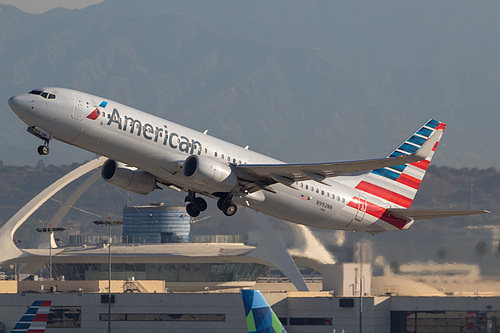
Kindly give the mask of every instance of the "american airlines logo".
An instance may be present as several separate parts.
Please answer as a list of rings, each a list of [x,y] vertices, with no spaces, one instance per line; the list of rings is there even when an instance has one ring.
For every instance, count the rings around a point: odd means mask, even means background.
[[[122,117],[117,109],[114,107],[112,113],[107,115],[108,119],[107,126],[116,126],[118,130],[126,131],[128,130],[130,134],[136,133],[137,136],[141,136],[150,141],[159,142],[163,145],[191,155],[194,153],[200,155],[202,150],[202,145],[200,141],[189,139],[188,137],[169,131],[166,124],[161,127],[146,123],[143,124],[140,120],[130,117],[126,115]],[[94,119],[90,116],[98,118],[100,112],[98,108],[86,118]]]
[[[93,112],[89,114],[86,118],[93,120],[95,120],[100,116],[101,112],[97,107]],[[99,104],[99,107],[105,108],[109,102],[103,101]]]

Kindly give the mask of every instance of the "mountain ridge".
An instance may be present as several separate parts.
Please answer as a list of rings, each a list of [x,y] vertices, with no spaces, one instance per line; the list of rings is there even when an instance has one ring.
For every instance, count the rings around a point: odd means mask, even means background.
[[[6,163],[17,164],[36,163],[39,158],[36,154],[37,140],[26,135],[24,126],[8,108],[6,101],[9,97],[42,86],[60,86],[84,91],[121,102],[201,131],[208,129],[212,135],[278,158],[288,162],[320,162],[382,157],[430,117],[449,124],[435,159],[436,164],[463,167],[500,167],[500,160],[487,143],[500,141],[494,133],[499,122],[500,50],[496,45],[488,45],[492,29],[500,24],[492,19],[500,5],[475,6],[456,0],[451,8],[440,4],[430,8],[417,4],[392,6],[390,1],[335,4],[329,2],[285,1],[248,3],[222,0],[212,2],[152,1],[143,7],[131,1],[108,1],[80,10],[55,9],[43,14],[27,14],[2,4],[0,15],[0,75],[5,79],[0,82],[0,110],[6,115],[0,125],[0,151]],[[48,163],[58,164],[89,159],[92,155],[60,143],[53,143],[51,154],[44,159]],[[472,23],[464,19],[469,9],[471,18],[486,15],[475,31],[464,32]],[[411,33],[414,38],[405,38],[404,32]],[[477,47],[472,51],[464,41]],[[446,11],[440,22],[438,15]]]

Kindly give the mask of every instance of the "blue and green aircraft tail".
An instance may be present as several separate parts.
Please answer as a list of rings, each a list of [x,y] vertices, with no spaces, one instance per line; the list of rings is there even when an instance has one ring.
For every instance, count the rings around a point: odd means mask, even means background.
[[[287,332],[278,318],[262,295],[259,290],[242,290],[242,295],[245,311],[247,325],[249,333],[285,333]]]

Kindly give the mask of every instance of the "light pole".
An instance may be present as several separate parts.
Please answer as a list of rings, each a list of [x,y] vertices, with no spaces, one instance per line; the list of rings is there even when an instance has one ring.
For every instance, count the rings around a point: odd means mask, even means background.
[[[54,232],[61,232],[67,229],[60,227],[52,227],[50,224],[49,227],[45,228],[37,228],[36,231],[39,232],[44,233],[48,233],[49,235],[49,245],[48,243],[49,249],[49,279],[53,280],[52,279],[52,250],[51,252],[52,246],[52,237]]]
[[[100,220],[92,222],[97,225],[107,225],[108,227],[108,301],[108,333],[111,333],[111,275],[112,271],[111,262],[111,226],[114,225],[122,225],[124,221],[120,220]]]
[[[362,333],[363,325],[363,274],[363,253],[362,251],[363,245],[361,242],[360,247],[360,273],[359,277],[360,279],[359,283],[360,289],[359,302],[360,300],[359,311],[360,309],[359,318],[359,332]]]

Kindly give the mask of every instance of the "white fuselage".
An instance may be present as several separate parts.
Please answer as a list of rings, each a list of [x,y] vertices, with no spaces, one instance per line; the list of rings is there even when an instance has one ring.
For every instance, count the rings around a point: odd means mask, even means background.
[[[9,103],[18,116],[29,126],[35,126],[52,134],[54,138],[75,146],[143,170],[153,175],[162,183],[186,190],[190,190],[203,195],[212,196],[208,190],[185,177],[179,169],[179,163],[191,155],[205,156],[229,164],[279,164],[284,163],[277,160],[180,125],[107,99],[76,91],[59,88],[47,88],[46,90],[56,95],[56,99],[49,99],[34,95],[24,94],[12,98]],[[270,185],[276,193],[264,190],[260,190],[251,194],[234,193],[234,201],[239,204],[285,220],[306,225],[331,229],[348,229],[378,232],[388,230],[398,230],[388,225],[382,226],[376,223],[377,219],[346,205],[359,195],[354,187],[359,180],[358,176],[329,178],[332,187],[315,181],[296,182],[296,189],[279,183]],[[369,198],[373,202],[385,203],[376,198]],[[88,117],[98,108],[98,114]],[[104,101],[108,102],[105,106],[98,107]]]

